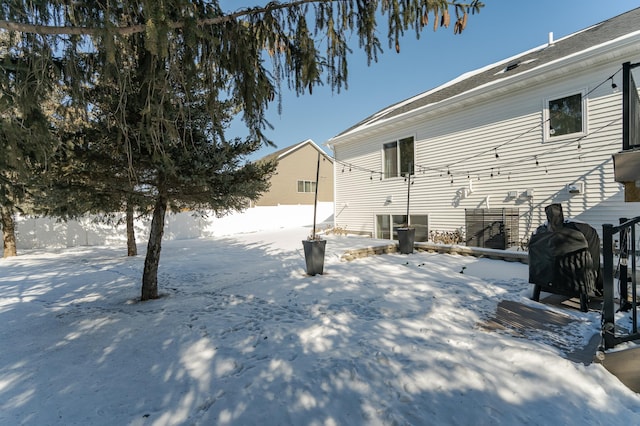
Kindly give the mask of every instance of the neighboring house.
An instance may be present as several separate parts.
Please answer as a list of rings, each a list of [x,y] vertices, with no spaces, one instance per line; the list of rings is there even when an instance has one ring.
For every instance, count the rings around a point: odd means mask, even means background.
[[[640,216],[640,203],[625,203],[624,185],[615,181],[612,155],[622,149],[622,94],[613,88],[621,86],[622,63],[640,61],[640,7],[556,41],[550,33],[547,44],[464,75],[448,83],[384,109],[329,140],[326,144],[333,150],[335,163],[335,225],[380,238],[396,238],[395,229],[406,222],[407,194],[410,189],[410,222],[416,229],[416,241],[426,241],[430,232],[465,231],[467,245],[501,248],[521,245],[546,219],[544,208],[551,203],[562,203],[565,218],[590,223],[601,235],[603,223],[618,223],[619,218]],[[411,188],[402,175],[414,171]]]
[[[261,206],[313,204],[316,190],[316,173],[319,157],[318,202],[333,202],[334,170],[332,159],[310,139],[295,145],[282,149],[263,158],[258,161],[271,161],[276,160],[278,163],[276,171],[271,179],[271,188],[255,204]]]

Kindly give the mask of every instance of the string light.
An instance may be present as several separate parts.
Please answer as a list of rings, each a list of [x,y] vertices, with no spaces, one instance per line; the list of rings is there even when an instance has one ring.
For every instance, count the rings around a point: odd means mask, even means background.
[[[329,156],[328,158],[332,159],[338,164],[342,165],[342,173],[344,173],[347,165],[350,172],[354,169],[370,173],[370,180],[373,180],[373,174],[378,173],[381,182],[384,177],[384,172],[372,170],[348,163]],[[493,148],[495,159],[501,159],[498,150],[499,148],[520,139],[525,135],[536,129],[538,129],[546,124],[550,119],[547,119],[517,136]],[[447,175],[451,177],[450,181],[453,183],[453,173],[455,170],[450,169],[452,165],[459,164],[478,157],[484,153],[480,152],[459,160],[446,166]],[[621,69],[606,79],[583,96],[583,99],[593,92],[599,87],[610,81],[612,89],[616,89],[617,85],[615,83],[614,78]],[[621,120],[615,119],[598,130],[590,132],[589,135],[583,136],[573,141],[577,143],[577,150],[583,149],[581,143],[583,139]],[[418,166],[422,171],[422,175],[429,171],[437,173],[442,177],[444,170],[443,168],[431,168],[423,166]],[[568,144],[564,144],[541,153],[546,156],[558,150],[563,146],[568,146]],[[534,156],[536,166],[540,166],[539,154]],[[490,172],[491,177],[495,177],[496,168],[492,167]],[[481,178],[481,174],[482,170],[476,170],[478,182]],[[511,163],[507,162],[506,167],[515,166],[516,162]],[[471,172],[467,169],[467,177],[469,180]],[[501,168],[497,168],[498,175],[501,175]],[[545,167],[545,173],[549,173],[547,165]],[[582,160],[582,153],[577,159]],[[511,178],[511,171],[507,175]],[[522,171],[520,167],[517,168]]]

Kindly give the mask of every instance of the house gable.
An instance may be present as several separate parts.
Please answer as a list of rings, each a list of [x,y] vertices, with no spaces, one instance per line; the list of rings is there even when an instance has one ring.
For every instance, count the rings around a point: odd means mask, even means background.
[[[283,205],[313,204],[315,196],[316,167],[318,163],[318,155],[320,155],[320,172],[318,188],[318,202],[333,202],[333,160],[310,139],[297,144],[284,148],[263,158],[259,161],[277,161],[278,165],[275,173],[270,180],[271,188],[255,203],[262,206]]]

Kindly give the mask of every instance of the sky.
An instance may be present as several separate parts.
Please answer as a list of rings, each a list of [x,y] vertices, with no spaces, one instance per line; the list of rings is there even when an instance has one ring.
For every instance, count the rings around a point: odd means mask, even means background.
[[[212,219],[210,231],[187,212],[180,215],[189,231],[199,227],[206,237],[169,239],[179,233],[171,223],[166,231],[158,275],[161,299],[138,302],[144,259],[144,238],[138,232],[140,256],[126,257],[126,243],[103,245],[21,250],[19,256],[0,259],[0,425],[5,426],[154,426],[263,425],[267,426],[502,425],[640,425],[640,397],[610,373],[609,361],[638,344],[625,343],[605,352],[603,363],[593,362],[592,336],[599,336],[601,314],[596,308],[585,312],[557,304],[532,302],[527,264],[482,258],[422,252],[373,256],[347,262],[340,259],[345,250],[388,244],[389,240],[375,240],[354,236],[327,235],[324,275],[306,276],[301,242],[310,230],[313,206],[257,207],[246,213]],[[531,327],[532,319],[511,316],[503,329],[493,323],[499,306],[518,312],[535,312],[548,320],[547,328]],[[616,313],[616,325],[630,329],[630,313]],[[122,239],[124,225],[110,231]],[[330,220],[331,207],[318,216]]]
[[[466,73],[547,43],[549,33],[553,32],[555,40],[640,6],[640,0],[484,0],[485,7],[480,13],[469,17],[467,27],[461,35],[453,35],[453,26],[435,31],[428,27],[417,41],[414,32],[408,31],[402,40],[400,54],[389,48],[385,38],[386,30],[383,24],[380,36],[384,50],[377,63],[367,66],[366,58],[357,49],[357,39],[353,42],[354,53],[349,59],[349,76],[348,89],[333,94],[329,86],[315,87],[312,95],[297,96],[285,90],[282,97],[282,113],[278,114],[276,102],[271,106],[267,117],[275,129],[265,132],[278,148],[265,147],[250,158],[256,159],[282,148],[310,139],[329,152],[325,142],[370,115],[388,106],[438,86]],[[229,0],[221,2],[223,9],[232,12],[243,6],[255,6],[260,0]],[[230,129],[229,136],[246,137],[247,131],[236,122]]]

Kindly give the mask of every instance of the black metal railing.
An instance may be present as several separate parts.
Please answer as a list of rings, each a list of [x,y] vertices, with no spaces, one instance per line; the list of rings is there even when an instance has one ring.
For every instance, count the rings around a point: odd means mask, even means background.
[[[633,219],[620,219],[620,224],[616,226],[609,224],[603,224],[603,299],[602,322],[602,333],[605,349],[610,349],[621,343],[640,339],[637,327],[636,268],[636,227],[640,221],[640,216]],[[615,318],[618,311],[631,311],[632,319],[631,330],[625,330],[616,326]],[[618,295],[618,310],[616,307],[614,282],[617,274],[619,284]],[[614,249],[614,238],[615,234],[619,234],[619,246],[617,250]],[[631,285],[631,302],[628,293],[629,281]],[[618,263],[618,267],[614,268],[616,254]]]

